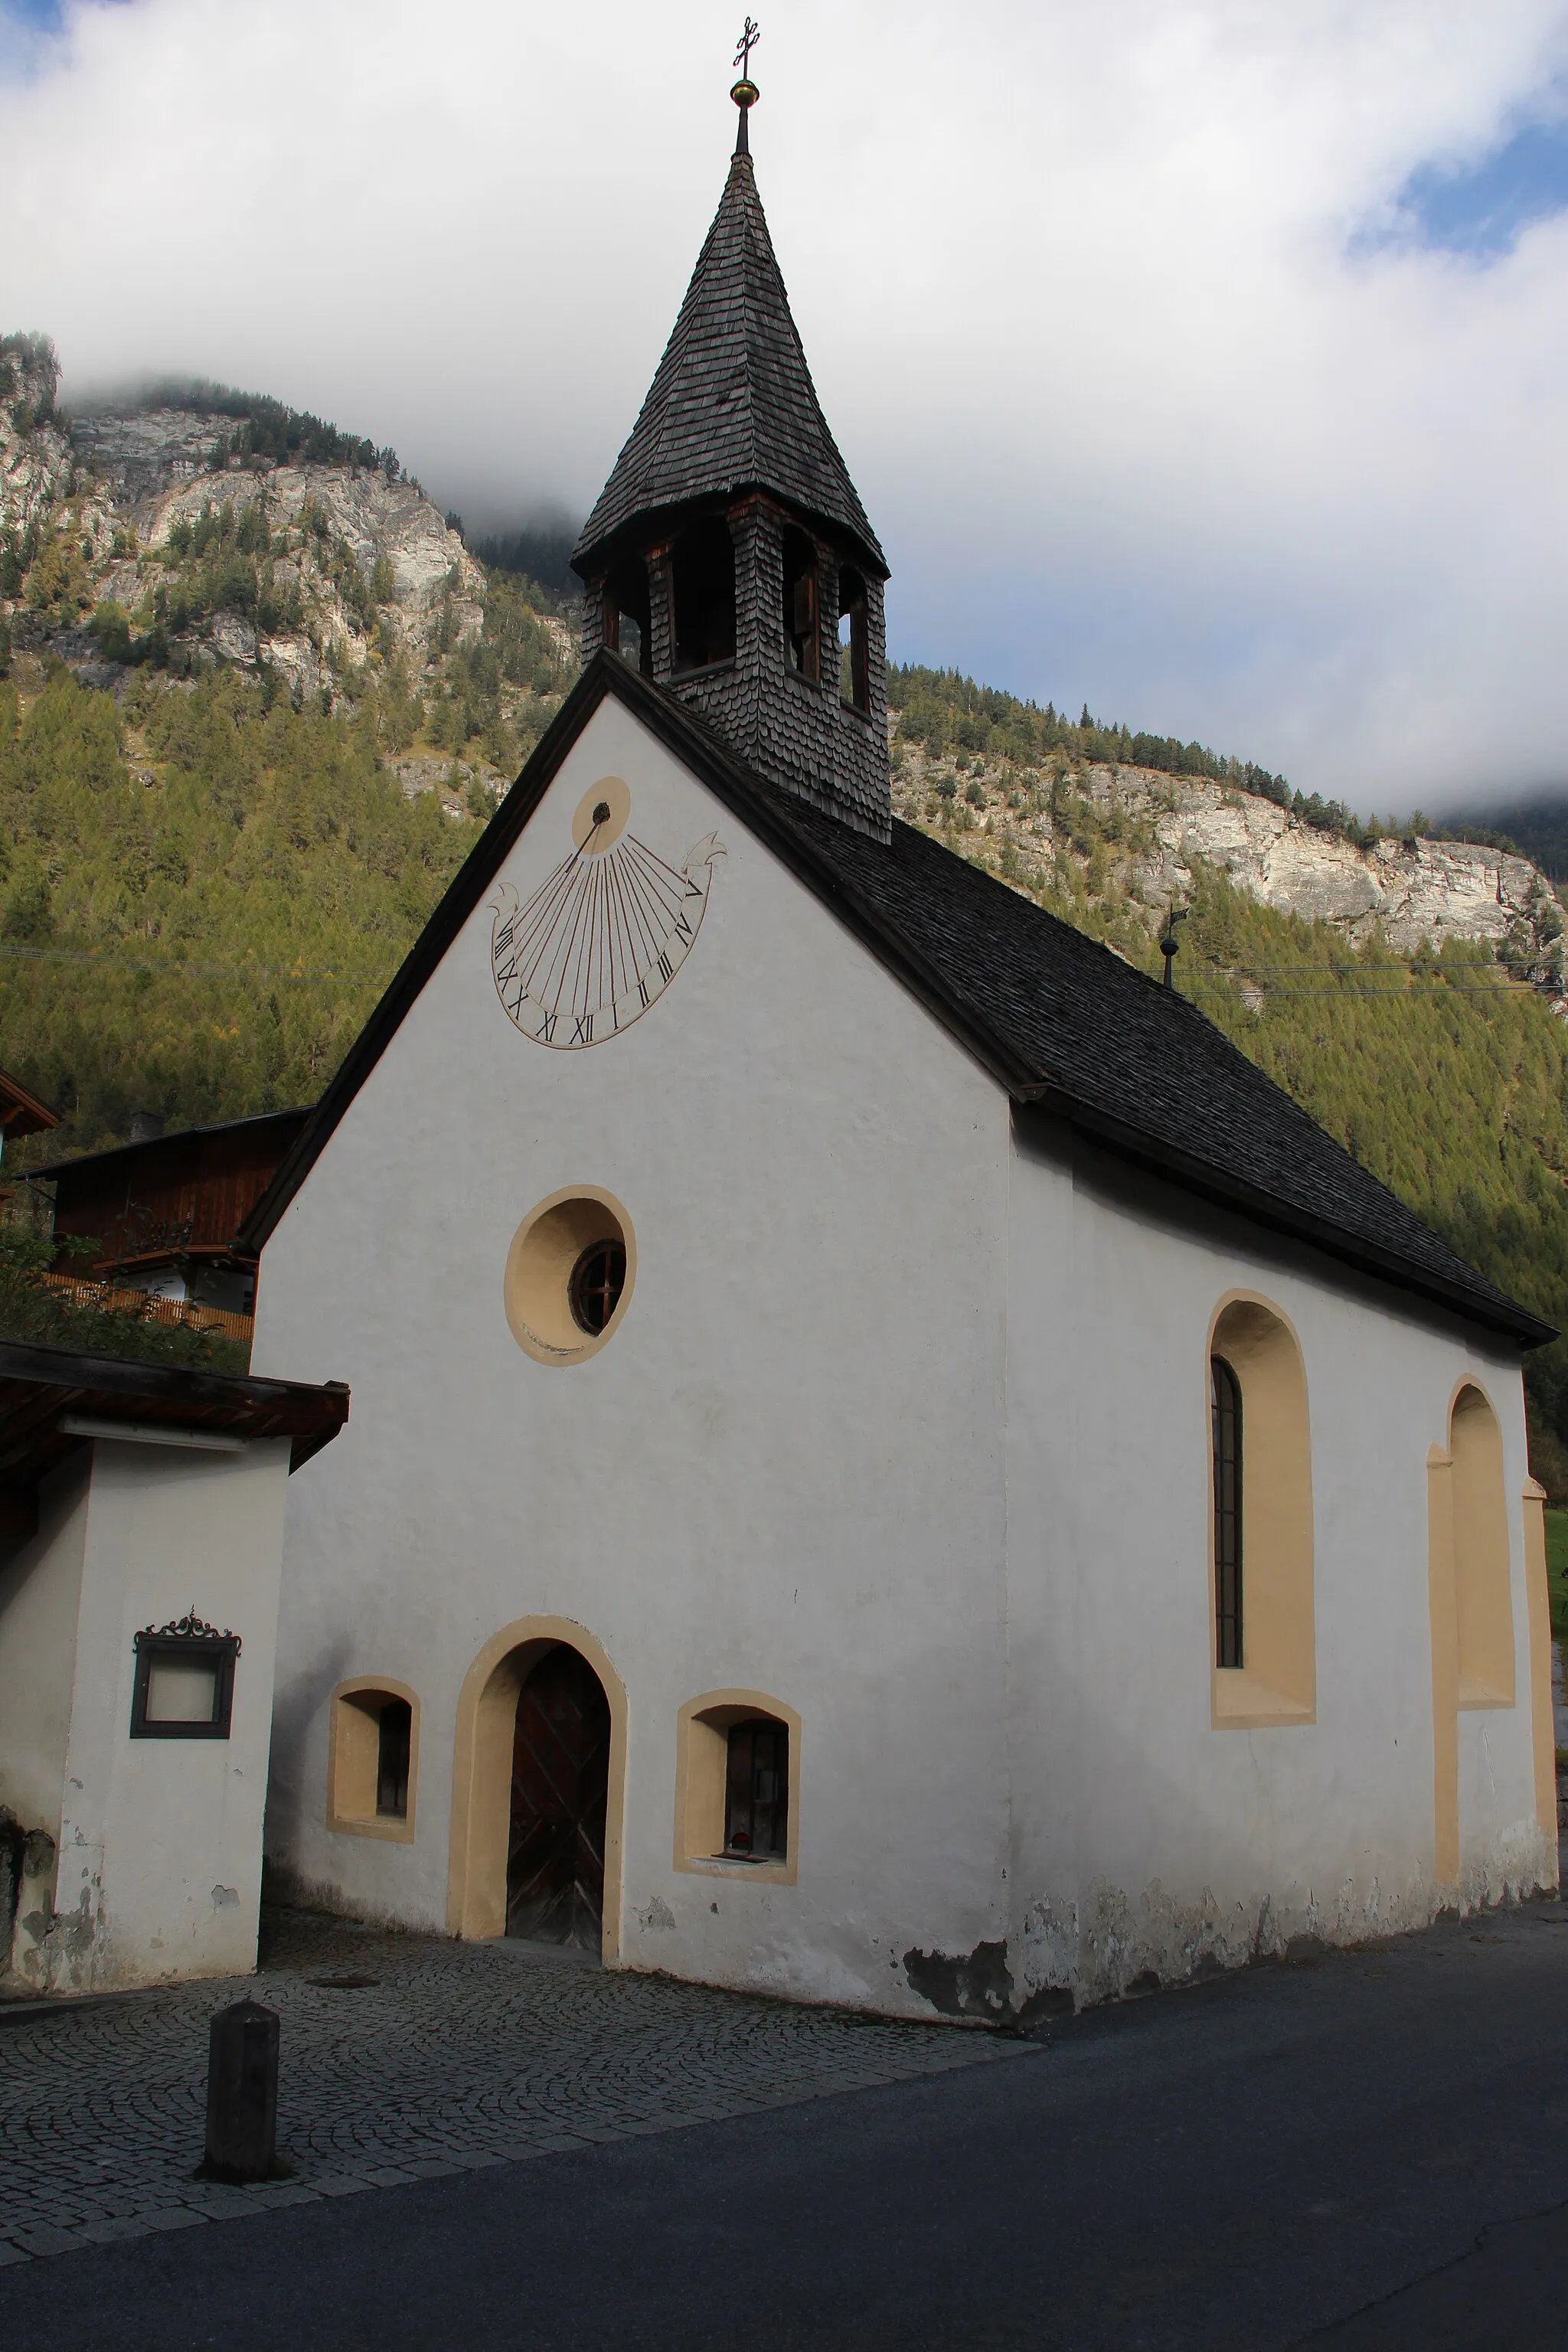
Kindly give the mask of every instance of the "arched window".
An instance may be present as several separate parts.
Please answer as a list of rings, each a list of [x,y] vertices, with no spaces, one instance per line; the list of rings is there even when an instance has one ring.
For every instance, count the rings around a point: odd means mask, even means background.
[[[675,543],[671,560],[676,674],[680,674],[733,660],[735,650],[735,570],[733,543],[726,521],[712,516],[692,523]]]
[[[1511,1706],[1515,1698],[1515,1649],[1510,1570],[1510,1545],[1500,1428],[1491,1406],[1479,1388],[1466,1384],[1457,1395],[1450,1416],[1455,1601],[1457,1620],[1459,1706]]]
[[[760,1691],[731,1689],[710,1692],[684,1705],[679,1719],[675,1857],[677,1869],[720,1872],[743,1867],[745,1874],[784,1884],[795,1882],[800,1720],[793,1708]]]
[[[1243,1664],[1242,1523],[1242,1409],[1240,1386],[1230,1365],[1221,1356],[1211,1356],[1211,1388],[1215,1614],[1215,1663],[1222,1669],[1240,1668]]]
[[[329,1827],[334,1831],[411,1840],[418,1748],[418,1701],[407,1685],[377,1677],[360,1677],[340,1685],[333,1695],[330,1735],[329,1781]]]
[[[783,535],[783,614],[786,666],[815,684],[820,674],[818,571],[816,549],[805,532],[789,526]]]
[[[612,566],[605,578],[603,592],[603,640],[605,646],[636,665],[645,676],[652,675],[649,592],[647,567],[639,558],[626,557]]]
[[[724,1853],[759,1861],[784,1858],[788,1850],[788,1727],[774,1717],[752,1717],[731,1724],[728,1728]]]
[[[839,573],[839,593],[840,698],[861,712],[869,710],[868,621],[867,584],[858,572],[850,566],[842,567]]]
[[[1312,1496],[1306,1380],[1299,1346],[1287,1322],[1261,1300],[1235,1298],[1217,1316],[1210,1339],[1208,1363],[1211,1494],[1212,1708],[1215,1726],[1247,1727],[1311,1721],[1315,1708]]]

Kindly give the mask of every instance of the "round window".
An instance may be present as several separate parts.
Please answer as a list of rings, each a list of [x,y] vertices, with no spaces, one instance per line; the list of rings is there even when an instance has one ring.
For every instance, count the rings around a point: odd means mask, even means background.
[[[517,1230],[508,1253],[503,1294],[507,1320],[519,1345],[539,1362],[559,1364],[580,1361],[607,1341],[624,1317],[635,1279],[636,1254],[628,1218],[617,1201],[606,1193],[573,1186],[539,1202]]]
[[[603,1333],[613,1316],[626,1284],[626,1253],[621,1244],[609,1239],[593,1244],[581,1254],[573,1270],[569,1286],[569,1302],[574,1318],[582,1330],[595,1337]]]

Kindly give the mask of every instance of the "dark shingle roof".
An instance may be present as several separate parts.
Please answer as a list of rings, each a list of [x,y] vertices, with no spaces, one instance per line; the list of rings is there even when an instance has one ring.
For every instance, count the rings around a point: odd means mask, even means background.
[[[1098,1141],[1193,1192],[1528,1346],[1555,1338],[1552,1328],[1476,1273],[1225,1037],[1195,1006],[914,829],[897,822],[885,844],[773,789],[726,749],[674,698],[613,655],[600,652],[589,666],[433,915],[240,1236],[258,1249],[275,1228],[324,1143],[519,838],[563,759],[606,694],[614,694],[735,813],[992,1073],[1019,1105],[1036,1105]]]
[[[636,515],[752,486],[766,488],[850,537],[885,575],[886,562],[819,404],[769,236],[748,153],[736,153],[719,208],[698,261],[670,338],[634,427],[580,538],[573,561],[580,568]]]
[[[1206,1171],[1217,1193],[1274,1211],[1268,1221],[1343,1244],[1359,1244],[1364,1261],[1378,1257],[1489,1311],[1533,1319],[1463,1261],[1188,1001],[907,824],[896,821],[886,846],[805,807],[790,807],[788,819],[937,973],[954,1003],[1009,1047],[1026,1075],[1009,1090],[1059,1110],[1073,1123],[1199,1182]]]

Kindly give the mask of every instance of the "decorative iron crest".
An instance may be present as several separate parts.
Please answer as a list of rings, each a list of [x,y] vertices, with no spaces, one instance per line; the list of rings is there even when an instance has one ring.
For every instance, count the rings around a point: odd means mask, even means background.
[[[242,1638],[228,1629],[220,1630],[199,1618],[192,1608],[183,1618],[160,1627],[149,1626],[137,1633],[134,1638],[133,1648],[138,1651],[145,1639],[168,1639],[231,1643],[235,1656],[240,1654]]]

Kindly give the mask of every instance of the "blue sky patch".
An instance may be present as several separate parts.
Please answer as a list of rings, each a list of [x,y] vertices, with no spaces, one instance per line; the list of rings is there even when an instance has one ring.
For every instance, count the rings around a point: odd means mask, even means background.
[[[0,40],[4,39],[6,21],[21,26],[35,33],[57,33],[61,29],[62,15],[60,0],[0,0]]]
[[[1352,238],[1352,250],[1365,251],[1401,247],[1455,253],[1483,264],[1510,253],[1525,227],[1568,209],[1568,119],[1526,121],[1479,158],[1466,163],[1423,163],[1412,172],[1396,195],[1390,214]]]

